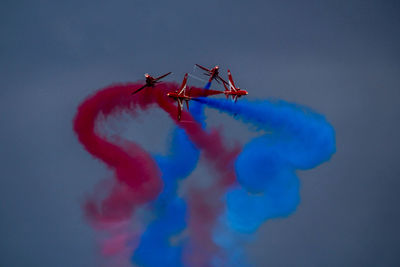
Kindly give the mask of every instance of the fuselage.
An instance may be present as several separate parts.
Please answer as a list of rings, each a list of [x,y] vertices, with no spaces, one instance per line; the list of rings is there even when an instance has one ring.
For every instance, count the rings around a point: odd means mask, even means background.
[[[191,97],[185,95],[181,95],[176,92],[169,92],[171,93],[167,93],[167,96],[175,99],[188,100],[192,99],[191,98]]]
[[[167,93],[167,96],[172,98],[176,101],[178,102],[178,107],[177,118],[179,122],[181,119],[183,107],[183,103],[186,102],[187,109],[189,109],[189,102],[191,99],[192,98],[188,96],[183,94],[179,94],[178,92],[169,92],[171,93]]]
[[[219,76],[219,68],[220,67],[216,66],[214,68],[210,70],[210,80],[214,79]]]
[[[154,87],[156,83],[155,79],[151,76],[146,76],[146,85],[149,87]]]
[[[248,92],[244,90],[238,90],[236,91],[225,91],[223,92],[227,95],[235,95],[239,96],[248,95]]]

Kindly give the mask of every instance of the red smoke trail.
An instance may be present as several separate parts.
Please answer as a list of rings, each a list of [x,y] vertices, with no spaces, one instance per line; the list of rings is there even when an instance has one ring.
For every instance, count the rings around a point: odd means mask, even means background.
[[[79,140],[88,152],[105,163],[109,168],[114,170],[115,176],[119,183],[112,190],[109,196],[102,201],[99,208],[94,199],[87,201],[85,205],[85,212],[89,219],[94,223],[106,223],[112,221],[122,221],[130,218],[135,208],[139,205],[147,202],[155,198],[161,189],[162,185],[158,168],[152,157],[139,146],[126,140],[118,140],[119,145],[115,144],[97,132],[96,123],[100,114],[102,114],[106,117],[114,113],[124,110],[133,112],[139,106],[144,109],[148,107],[151,102],[147,99],[143,97],[129,97],[130,92],[139,85],[132,84],[130,85],[115,85],[98,92],[84,101],[80,106],[74,122],[74,128]]]
[[[235,180],[235,175],[233,167],[233,160],[238,153],[238,149],[230,150],[224,146],[218,132],[214,131],[210,133],[203,131],[200,124],[196,123],[189,113],[183,111],[182,120],[191,122],[177,122],[177,109],[175,101],[167,97],[166,93],[177,90],[177,84],[163,83],[154,88],[150,88],[131,97],[131,92],[139,88],[142,84],[113,85],[102,90],[87,98],[79,107],[74,123],[74,128],[79,140],[88,152],[105,163],[114,173],[117,182],[107,197],[99,202],[96,198],[89,198],[84,206],[87,217],[94,226],[106,228],[110,225],[128,220],[138,206],[155,199],[162,189],[162,182],[159,169],[151,156],[138,145],[127,140],[120,139],[110,140],[100,134],[96,124],[101,114],[106,118],[126,110],[135,116],[137,108],[146,109],[155,104],[165,110],[178,125],[185,130],[192,142],[200,149],[204,151],[204,155],[218,172],[220,179],[214,184],[215,188],[206,192],[196,189],[192,189],[189,196],[189,206],[190,210],[189,229],[191,236],[191,256],[187,263],[196,266],[207,266],[212,256],[218,250],[212,239],[212,231],[216,219],[223,208],[220,198],[228,185],[232,184]],[[193,97],[216,94],[220,92],[192,87],[190,93]]]

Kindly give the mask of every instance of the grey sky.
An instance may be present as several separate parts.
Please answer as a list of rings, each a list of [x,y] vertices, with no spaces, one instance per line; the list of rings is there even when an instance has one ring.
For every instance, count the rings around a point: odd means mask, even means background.
[[[84,222],[79,204],[84,195],[92,190],[97,181],[108,176],[104,166],[89,156],[77,141],[72,131],[72,120],[78,104],[91,92],[114,82],[142,80],[144,72],[159,74],[172,70],[175,75],[168,80],[180,80],[184,72],[192,71],[194,62],[206,65],[220,64],[223,69],[230,68],[239,86],[248,89],[250,100],[276,97],[306,105],[324,114],[337,130],[337,152],[331,161],[313,170],[300,173],[302,202],[296,213],[286,219],[269,221],[260,230],[258,239],[247,248],[250,260],[257,266],[397,266],[400,262],[397,247],[400,221],[399,204],[400,167],[398,163],[400,110],[398,104],[400,93],[400,38],[398,32],[400,24],[400,5],[398,1],[171,1],[147,1],[2,1],[0,5],[0,74],[0,162],[2,176],[0,180],[0,266],[97,266],[95,236],[91,228]],[[149,137],[155,136],[152,125],[145,120],[133,123],[127,134],[154,150],[166,143],[152,144]],[[247,132],[244,127],[228,120],[224,125],[227,132],[234,130]],[[211,125],[217,124],[222,115],[209,111]]]

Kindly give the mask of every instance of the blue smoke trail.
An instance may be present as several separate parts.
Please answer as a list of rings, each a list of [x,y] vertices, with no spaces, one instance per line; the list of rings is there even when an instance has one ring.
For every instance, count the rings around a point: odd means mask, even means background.
[[[164,184],[163,190],[156,201],[152,204],[152,210],[155,217],[154,221],[150,223],[142,236],[138,248],[135,250],[132,261],[140,266],[182,266],[181,260],[182,258],[182,246],[179,242],[173,243],[171,236],[178,235],[186,228],[186,223],[185,219],[186,213],[186,205],[183,199],[177,197],[177,186],[178,180],[185,178],[190,174],[196,165],[199,157],[199,152],[188,139],[183,130],[176,128],[173,133],[173,138],[170,148],[170,154],[165,156],[155,155],[154,157],[162,173],[162,177]]]
[[[283,101],[258,101],[250,102],[245,100],[235,103],[226,100],[222,100],[205,98],[197,98],[196,101],[206,104],[210,107],[214,108],[232,115],[238,114],[233,118],[240,119],[246,123],[252,124],[270,133],[264,136],[266,139],[253,142],[257,142],[251,146],[255,148],[259,145],[266,147],[278,156],[282,157],[282,163],[286,163],[291,165],[296,169],[310,169],[328,160],[336,150],[334,129],[326,120],[323,116],[305,107]],[[265,153],[262,149],[256,152]],[[249,181],[249,177],[244,180]],[[257,163],[252,165],[259,166]],[[255,156],[255,159],[259,157]]]
[[[184,242],[180,241],[178,237],[186,227],[186,205],[183,199],[177,196],[177,185],[178,181],[189,176],[196,166],[198,161],[200,152],[191,142],[183,129],[175,128],[172,135],[173,136],[168,155],[164,156],[160,155],[155,155],[154,157],[162,173],[162,177],[164,184],[163,190],[158,198],[153,204],[153,209],[155,220],[151,222],[142,236],[138,247],[135,251],[131,261],[141,266],[175,266],[177,267],[182,266],[182,255]],[[198,103],[194,103],[190,106],[190,110],[195,120],[205,127],[204,119],[205,119],[203,106]],[[204,88],[209,89],[211,85],[210,81]]]
[[[155,220],[149,224],[141,239],[140,243],[133,256],[133,261],[140,266],[182,266],[182,257],[183,243],[178,241],[174,242],[173,237],[179,235],[186,227],[186,205],[183,199],[177,196],[177,184],[179,180],[188,177],[197,164],[199,156],[199,151],[190,141],[183,130],[179,128],[175,128],[173,135],[173,139],[170,146],[170,154],[165,156],[155,155],[154,157],[162,173],[162,177],[164,184],[163,190],[156,201],[153,204],[152,208],[155,218]]]
[[[213,240],[227,251],[229,266],[248,266],[242,251],[237,245],[232,233],[254,233],[262,223],[271,218],[284,217],[294,212],[300,201],[299,188],[300,184],[295,170],[304,170],[312,168],[330,159],[335,150],[335,135],[334,130],[324,117],[304,107],[282,101],[259,101],[255,102],[243,101],[236,103],[230,101],[204,98],[197,98],[195,102],[191,102],[190,110],[194,118],[205,127],[204,104],[230,114],[235,118],[254,125],[267,132],[265,135],[254,139],[247,144],[235,162],[235,168],[239,185],[232,188],[225,195],[227,209],[220,219],[221,223],[216,227]],[[173,132],[173,138],[170,149],[170,154],[164,156],[158,155],[154,156],[163,174],[164,188],[157,200],[153,204],[155,219],[149,225],[142,237],[139,246],[131,259],[140,266],[182,266],[183,241],[179,241],[179,236],[186,227],[186,205],[183,199],[177,196],[177,182],[190,174],[197,164],[199,157],[199,151],[190,141],[183,130],[176,128]],[[217,257],[213,261],[213,266],[224,266],[225,263]],[[204,89],[209,89],[212,83],[208,83]]]
[[[313,168],[330,159],[336,150],[334,129],[323,116],[305,107],[283,101],[259,101],[253,102],[242,100],[236,104],[226,100],[199,98],[196,101],[229,114],[234,118],[256,126],[261,130],[266,130],[266,134],[250,141],[244,148],[235,163],[235,168],[239,185],[232,188],[226,193],[225,198],[227,205],[227,210],[220,218],[231,231],[249,234],[253,233],[268,219],[288,216],[294,212],[300,201],[299,189],[300,183],[295,170],[304,170]],[[241,251],[236,248],[235,241],[230,237],[229,230],[214,232],[214,239],[216,243],[225,248],[231,261],[229,266],[243,266],[248,264],[241,263],[237,264],[237,259]]]

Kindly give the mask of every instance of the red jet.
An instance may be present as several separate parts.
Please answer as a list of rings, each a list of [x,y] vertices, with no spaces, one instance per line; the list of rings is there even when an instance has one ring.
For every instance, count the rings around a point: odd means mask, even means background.
[[[137,93],[147,87],[155,87],[156,84],[160,82],[160,80],[172,73],[173,72],[169,72],[165,74],[156,78],[153,77],[147,73],[145,75],[146,80],[146,84],[141,87],[132,93],[132,95]]]
[[[225,83],[223,84],[227,83],[226,81],[219,76],[219,66],[215,66],[214,68],[210,69],[204,67],[198,64],[195,64],[196,66],[205,71],[207,72],[203,74],[206,75],[210,77],[208,82],[211,82],[214,78],[218,83],[220,82]]]
[[[227,99],[229,99],[229,96],[232,96],[232,101],[236,102],[238,98],[244,95],[248,95],[248,93],[246,90],[242,90],[239,88],[235,86],[230,70],[228,69],[229,88],[229,90],[227,87],[224,82],[225,91],[223,92],[226,96]]]
[[[167,96],[172,98],[178,102],[178,121],[180,121],[183,107],[183,101],[187,101],[186,102],[187,109],[189,109],[189,100],[193,99],[188,95],[186,95],[186,92],[188,75],[187,72],[184,77],[183,81],[179,89],[174,92],[167,93]]]

